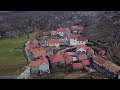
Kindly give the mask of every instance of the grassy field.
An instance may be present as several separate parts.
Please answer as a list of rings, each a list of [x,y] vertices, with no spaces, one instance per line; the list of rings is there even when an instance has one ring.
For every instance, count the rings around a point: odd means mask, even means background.
[[[19,38],[15,38],[7,39],[0,40],[0,75],[15,75],[19,73],[17,71],[21,70],[26,64],[27,66],[27,61],[24,56],[23,53],[23,46],[25,42],[27,39],[27,35]],[[33,36],[37,34],[35,31],[34,33],[30,34],[30,36]]]
[[[12,38],[14,39],[8,39],[0,40],[0,65],[8,65],[22,63],[24,61],[23,58],[24,60],[22,50],[24,43],[27,39],[27,37],[23,36],[25,37],[17,38],[19,39]]]

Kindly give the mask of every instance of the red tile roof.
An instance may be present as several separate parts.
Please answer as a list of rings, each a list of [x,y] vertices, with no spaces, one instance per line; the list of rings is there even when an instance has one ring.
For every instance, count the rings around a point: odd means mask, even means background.
[[[87,55],[85,54],[81,54],[77,56],[79,59],[87,59]]]
[[[30,64],[32,66],[37,66],[39,65],[35,62],[37,61],[31,61]]]
[[[49,31],[45,31],[44,30],[43,35],[50,35],[52,33]]]
[[[43,54],[40,58],[42,61],[47,63],[48,64],[49,64],[48,60]]]
[[[52,63],[61,62],[65,61],[63,57],[61,56],[63,55],[55,54],[51,56],[50,59]]]
[[[76,63],[72,63],[72,67],[75,68],[83,68],[83,64],[80,62]]]
[[[79,36],[75,34],[71,34],[70,37],[71,38],[77,39],[78,37]]]
[[[63,55],[63,59],[64,58],[66,62],[72,62],[73,60],[72,56],[70,56],[66,51]]]
[[[41,58],[36,61],[32,61],[31,60],[30,65],[34,67],[35,66],[39,66],[44,62],[48,64],[49,64],[48,59],[44,56],[43,55],[40,57]]]
[[[82,60],[82,64],[85,66],[90,65],[90,64],[89,60]]]
[[[77,40],[80,41],[86,41],[88,39],[86,37],[80,36],[79,36]]]
[[[66,31],[70,32],[70,29],[69,28],[65,28],[66,30]]]
[[[94,60],[95,61],[101,64],[104,64],[106,60],[107,59],[102,58],[104,57],[97,56],[93,58]]]
[[[66,29],[61,27],[57,29],[57,32],[66,32]]]
[[[48,44],[60,43],[60,40],[58,39],[49,39],[45,42]]]
[[[32,50],[33,57],[34,56],[39,56],[45,54],[46,54],[46,52],[45,48],[41,47],[42,48],[37,48]]]
[[[36,43],[31,43],[33,44],[28,44],[27,46],[29,49],[34,48],[38,48],[40,46]]]
[[[72,30],[76,29],[77,30],[84,30],[84,27],[76,25],[75,25],[71,27]]]
[[[40,60],[35,61],[31,61],[30,64],[30,65],[34,67],[37,66],[41,65],[42,64],[42,60],[38,59]]]
[[[89,47],[87,51],[89,53],[90,53],[94,54],[94,50],[93,49]]]
[[[86,51],[88,48],[88,46],[84,45],[77,45],[77,50],[81,48],[85,49]]]
[[[39,65],[38,66],[42,64],[43,62],[44,61],[40,59],[35,62]]]

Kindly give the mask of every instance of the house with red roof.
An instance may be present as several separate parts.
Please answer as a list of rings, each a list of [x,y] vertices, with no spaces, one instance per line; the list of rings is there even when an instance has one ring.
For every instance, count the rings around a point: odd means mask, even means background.
[[[39,44],[37,43],[30,43],[32,44],[28,44],[27,47],[28,49],[32,49],[39,48]]]
[[[65,60],[66,64],[68,64],[72,63],[73,59],[71,55],[69,55],[66,51],[63,55],[63,57]]]
[[[106,62],[106,58],[105,60],[104,58],[99,56],[95,56],[93,59],[93,62],[101,66]]]
[[[77,56],[78,60],[81,61],[87,59],[87,55],[85,54],[81,54]]]
[[[39,48],[40,47],[38,43],[30,43],[26,44],[25,48],[26,56],[29,62],[31,61],[31,50],[36,49],[34,48]]]
[[[61,27],[57,29],[57,34],[60,36],[64,36],[64,35],[67,31],[65,28]]]
[[[74,45],[73,46],[77,45],[77,41],[78,35],[72,34],[70,34],[70,45]]]
[[[56,35],[57,33],[57,31],[53,30],[51,31],[51,35]]]
[[[45,55],[46,53],[46,49],[43,47],[38,48],[34,49],[31,51],[32,55],[32,60],[33,60],[41,56],[41,55]]]
[[[76,45],[85,45],[88,41],[88,39],[86,37],[80,36],[77,38],[78,44]]]
[[[43,54],[40,58],[42,62],[39,66],[39,70],[41,75],[45,73],[50,73],[49,64],[48,60]]]
[[[47,47],[48,46],[52,46],[59,47],[60,43],[60,40],[58,39],[48,39],[46,42]]]
[[[50,60],[53,66],[54,65],[56,66],[63,65],[65,64],[65,60],[62,55],[58,54],[53,54],[55,55],[50,56]]]
[[[84,27],[79,25],[73,25],[71,28],[71,33],[81,35],[83,33]]]
[[[87,44],[88,40],[86,37],[75,35],[77,34],[70,34],[69,39],[70,37],[70,45],[83,45]]]
[[[82,64],[85,66],[89,66],[90,64],[89,60],[82,60]]]
[[[94,56],[95,52],[94,51],[90,46],[87,50],[87,54],[88,58],[93,58],[95,55]]]
[[[72,64],[72,68],[76,70],[81,69],[83,68],[83,64],[80,62],[73,62]]]
[[[86,60],[72,62],[72,65],[73,69],[81,69],[85,67],[90,65],[90,64],[89,60],[85,59]]]
[[[37,43],[31,43],[27,45],[26,45],[25,50],[29,63],[32,59],[32,53],[31,52],[32,50],[40,47]]]
[[[85,54],[88,48],[86,45],[77,45],[76,47],[76,51],[77,55],[81,54]]]
[[[31,69],[31,73],[40,73],[40,75],[41,75],[45,73],[50,73],[49,67],[49,63],[47,58],[43,55],[40,57],[41,58],[35,61],[31,61],[30,64]]]
[[[68,33],[70,33],[70,29],[69,28],[65,28]]]
[[[36,61],[31,61],[30,64],[30,69],[31,73],[39,73],[39,65],[43,64],[41,63],[43,62],[39,59]]]

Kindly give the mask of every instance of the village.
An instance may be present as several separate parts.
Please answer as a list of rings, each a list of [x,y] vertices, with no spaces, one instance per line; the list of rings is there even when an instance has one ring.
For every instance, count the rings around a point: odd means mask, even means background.
[[[88,45],[90,43],[88,38],[84,35],[84,31],[85,31],[84,27],[80,25],[74,25],[69,28],[65,27],[60,27],[55,30],[49,31],[44,31],[43,30],[42,35],[37,35],[33,37],[29,37],[26,43],[25,44],[25,51],[26,57],[29,63],[30,71],[31,74],[35,74],[44,75],[51,73],[52,73],[52,69],[55,68],[59,67],[63,68],[67,66],[68,67],[72,70],[79,71],[83,70],[81,69],[86,69],[89,73],[99,71],[103,73],[109,78],[113,78],[120,79],[120,67],[105,58],[105,55],[107,51],[103,49],[100,50],[99,53],[96,53],[94,49]]]

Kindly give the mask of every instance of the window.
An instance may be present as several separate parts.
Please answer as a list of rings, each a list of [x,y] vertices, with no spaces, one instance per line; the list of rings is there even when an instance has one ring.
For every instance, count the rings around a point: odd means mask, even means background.
[[[75,41],[74,42],[75,44]]]
[[[82,54],[85,54],[87,52],[83,51],[82,50]]]
[[[82,43],[83,43],[83,42],[82,41]]]
[[[74,38],[74,40],[75,40],[75,39]]]
[[[80,43],[80,42],[79,41],[79,43]]]
[[[77,51],[78,56],[79,55],[83,53],[81,51]]]
[[[49,70],[46,71],[49,72]]]

